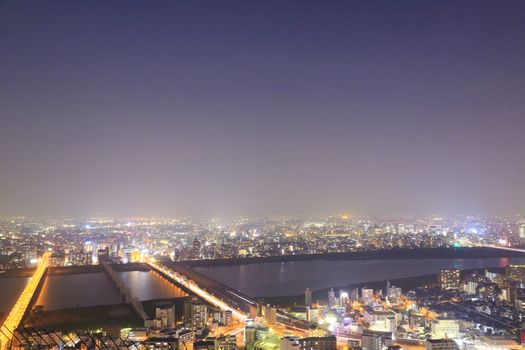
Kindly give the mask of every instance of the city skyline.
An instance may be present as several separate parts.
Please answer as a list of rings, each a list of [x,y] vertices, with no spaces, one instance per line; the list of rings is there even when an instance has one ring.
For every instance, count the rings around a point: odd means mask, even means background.
[[[525,0],[334,0],[330,1],[164,0],[0,0],[0,350],[525,350],[525,68]]]
[[[357,216],[455,214],[513,215],[525,213],[524,115],[525,61],[525,3],[518,1],[369,2],[289,3],[276,2],[144,2],[112,3],[94,2],[4,1],[0,3],[0,77],[0,165],[0,214],[7,215],[87,216],[97,213],[119,216],[211,216],[328,215],[347,211]]]

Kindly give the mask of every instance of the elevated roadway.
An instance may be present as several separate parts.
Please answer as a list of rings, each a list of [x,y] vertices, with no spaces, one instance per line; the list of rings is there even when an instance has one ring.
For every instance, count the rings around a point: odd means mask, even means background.
[[[232,311],[233,316],[242,321],[256,316],[259,303],[250,297],[237,290],[227,286],[204,275],[192,269],[175,264],[166,265],[149,261],[148,265],[160,274],[168,277],[202,298],[211,304],[223,310],[228,310]],[[281,310],[277,310],[277,327],[290,330],[295,333],[303,335],[310,329],[310,323],[306,321],[298,319]]]
[[[44,275],[47,268],[49,259],[51,255],[51,252],[46,252],[41,258],[34,273],[22,292],[20,296],[3,323],[0,329],[0,349],[4,350],[12,339],[17,328],[19,327],[23,317],[27,310]]]
[[[241,321],[245,321],[248,319],[248,315],[241,310],[228,304],[210,292],[202,288],[196,283],[194,281],[166,266],[149,260],[147,263],[153,270],[164,276],[168,277],[189,290],[193,293],[210,303],[210,304],[223,310],[229,310],[235,318]]]

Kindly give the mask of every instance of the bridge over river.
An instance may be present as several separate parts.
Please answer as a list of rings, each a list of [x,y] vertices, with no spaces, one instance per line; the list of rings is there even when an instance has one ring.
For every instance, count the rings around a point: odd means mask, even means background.
[[[250,318],[255,317],[259,306],[257,302],[241,292],[224,285],[191,269],[173,265],[169,266],[151,261],[148,261],[146,265],[142,264],[142,271],[122,271],[114,269],[119,265],[113,265],[103,262],[100,267],[93,266],[89,268],[91,275],[104,273],[110,281],[110,288],[116,289],[119,296],[115,302],[123,302],[131,305],[135,311],[146,324],[149,318],[143,307],[140,298],[134,295],[135,291],[141,292],[140,288],[131,288],[127,283],[130,279],[128,274],[137,273],[154,274],[166,284],[170,285],[181,293],[185,290],[201,298],[214,306],[224,310],[230,310],[237,321],[236,329],[230,329],[230,334],[239,332],[245,321]],[[51,253],[47,251],[42,257],[32,275],[12,308],[5,319],[0,329],[0,350],[4,350],[8,343],[16,338],[17,330],[31,310],[39,298],[40,291],[49,278],[65,278],[77,276],[73,273],[47,276],[49,272],[48,263]],[[277,326],[302,336],[308,329],[309,324],[288,315],[281,311],[277,311]],[[70,288],[62,288],[56,292],[72,292]],[[76,288],[76,292],[85,292],[80,288]],[[83,279],[90,274],[83,273]],[[121,265],[118,269],[127,269]]]

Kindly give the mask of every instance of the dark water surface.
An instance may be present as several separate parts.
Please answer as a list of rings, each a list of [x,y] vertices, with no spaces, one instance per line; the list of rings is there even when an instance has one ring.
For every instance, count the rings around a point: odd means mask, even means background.
[[[44,306],[44,310],[54,310],[103,305],[108,305],[122,303],[122,299],[117,289],[107,275],[102,272],[92,273],[63,274],[47,276],[36,304]],[[173,285],[158,274],[150,271],[127,271],[118,273],[131,290],[133,294],[143,301],[157,299],[182,297],[187,295],[183,290]],[[0,278],[0,314],[8,312],[16,301],[29,279],[25,277]]]
[[[54,310],[79,307],[85,307],[99,305],[107,305],[121,303],[122,300],[116,288],[106,274],[102,272],[96,273],[87,273],[75,274],[53,275],[47,276],[44,285],[37,301],[37,305],[43,305],[45,310]]]
[[[457,268],[461,270],[503,267],[511,263],[525,263],[525,258],[479,258],[477,259],[406,259],[372,260],[326,260],[322,259],[305,261],[286,262],[282,263],[278,262],[200,267],[195,267],[196,270],[210,277],[239,290],[251,296],[266,296],[270,297],[296,295],[302,294],[307,287],[313,290],[377,281],[419,276],[437,273],[442,268]]]
[[[299,295],[303,293],[305,288],[318,289],[385,280],[419,276],[437,273],[441,268],[476,269],[506,266],[510,263],[525,263],[525,258],[480,258],[478,259],[402,259],[380,260],[326,260],[322,259],[281,263],[277,262],[237,265],[226,265],[206,267],[194,267],[198,271],[251,296],[278,296]],[[83,273],[77,274],[51,275],[47,277],[37,302],[47,310],[115,304],[122,301],[116,288],[104,273]],[[186,295],[184,291],[174,286],[153,271],[126,271],[118,273],[136,296],[141,300],[146,300],[181,297]],[[7,312],[14,304],[29,279],[24,277],[0,278],[0,312]]]
[[[156,299],[160,299],[182,297],[187,295],[183,290],[175,286],[157,273],[152,271],[127,271],[125,272],[118,272],[122,280],[127,284],[131,291],[138,299],[142,301]]]
[[[30,278],[28,277],[8,277],[4,278],[0,278],[0,320],[4,319],[1,315],[5,314],[13,307],[17,300],[19,296],[28,282]]]

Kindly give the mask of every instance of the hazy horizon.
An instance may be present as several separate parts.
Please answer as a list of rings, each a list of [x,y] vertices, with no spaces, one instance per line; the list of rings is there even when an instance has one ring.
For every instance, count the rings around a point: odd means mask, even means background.
[[[88,216],[97,213],[116,216],[211,216],[328,215],[345,211],[358,216],[439,215],[472,214],[512,216],[525,213],[525,175],[525,1],[369,1],[297,2],[135,1],[117,2],[95,1],[3,0],[0,5],[0,215]]]

